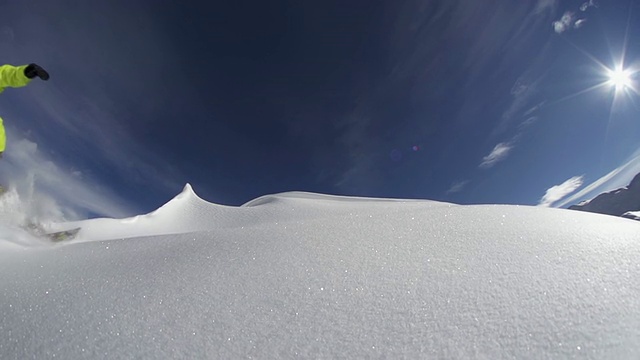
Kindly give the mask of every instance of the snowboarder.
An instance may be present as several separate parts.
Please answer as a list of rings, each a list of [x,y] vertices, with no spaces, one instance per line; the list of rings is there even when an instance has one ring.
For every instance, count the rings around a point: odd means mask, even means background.
[[[36,64],[32,63],[31,64],[19,66],[5,65],[0,66],[0,93],[4,91],[5,88],[10,87],[15,87],[13,88],[22,87],[28,85],[32,79],[36,77],[36,76],[45,81],[49,79],[49,74],[41,67]],[[0,158],[2,158],[6,145],[6,136],[2,118],[0,118]]]

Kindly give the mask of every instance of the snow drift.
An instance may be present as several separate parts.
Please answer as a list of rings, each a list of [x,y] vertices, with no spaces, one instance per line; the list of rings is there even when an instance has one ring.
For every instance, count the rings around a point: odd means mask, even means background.
[[[49,358],[371,358],[637,358],[640,352],[640,223],[626,219],[558,209],[509,206],[462,206],[437,202],[350,198],[304,193],[288,193],[262,197],[239,207],[220,206],[199,199],[188,185],[183,193],[153,213],[129,219],[99,219],[64,225],[84,227],[78,240],[48,247],[0,246],[0,359]]]

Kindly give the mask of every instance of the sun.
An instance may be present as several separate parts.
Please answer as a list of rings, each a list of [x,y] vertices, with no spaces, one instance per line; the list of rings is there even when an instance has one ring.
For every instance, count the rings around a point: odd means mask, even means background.
[[[623,90],[632,86],[632,72],[621,67],[618,67],[612,70],[608,70],[608,75],[609,79],[607,83],[612,86],[618,91]]]

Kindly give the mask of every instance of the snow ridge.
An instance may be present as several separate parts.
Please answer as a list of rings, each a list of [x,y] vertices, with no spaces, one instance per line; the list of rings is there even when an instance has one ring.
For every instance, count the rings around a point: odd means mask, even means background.
[[[158,209],[147,214],[124,219],[94,219],[60,224],[55,230],[82,227],[78,238],[84,241],[97,241],[146,236],[177,234],[228,228],[241,228],[271,221],[284,222],[294,219],[313,218],[326,214],[325,209],[332,208],[336,214],[342,213],[339,209],[349,208],[360,203],[376,208],[383,208],[405,204],[412,204],[425,207],[454,206],[450,204],[426,200],[360,198],[300,192],[289,192],[263,196],[248,202],[239,207],[226,206],[208,202],[197,195],[190,184],[186,184],[182,192]]]

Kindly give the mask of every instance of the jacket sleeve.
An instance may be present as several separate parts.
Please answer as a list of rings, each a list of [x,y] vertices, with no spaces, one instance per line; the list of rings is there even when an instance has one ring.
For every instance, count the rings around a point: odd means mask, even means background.
[[[2,118],[0,118],[0,152],[4,152],[5,151],[6,143],[6,136]]]
[[[22,87],[27,85],[31,80],[24,75],[24,71],[27,65],[16,66],[8,65],[2,65],[0,68],[0,88],[13,87]]]

